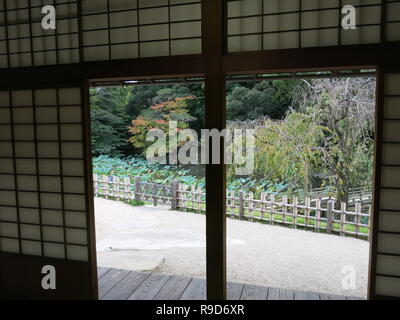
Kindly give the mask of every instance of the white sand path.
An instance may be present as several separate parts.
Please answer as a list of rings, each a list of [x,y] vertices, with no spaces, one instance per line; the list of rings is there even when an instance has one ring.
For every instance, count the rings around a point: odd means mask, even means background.
[[[367,288],[369,245],[367,241],[256,223],[227,219],[228,237],[228,281],[297,290],[353,296],[365,297]],[[172,211],[165,207],[155,208],[151,206],[135,207],[119,202],[95,198],[98,265],[140,271],[155,271],[166,274],[205,278],[205,216],[186,212]],[[355,288],[343,288],[343,279],[354,271],[355,275]]]

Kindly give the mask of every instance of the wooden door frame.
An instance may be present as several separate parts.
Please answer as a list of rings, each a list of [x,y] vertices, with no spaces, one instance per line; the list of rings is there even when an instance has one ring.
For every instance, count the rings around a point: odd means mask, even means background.
[[[43,87],[66,86],[84,83],[86,87],[89,80],[146,78],[159,77],[205,76],[206,88],[206,121],[209,128],[223,128],[225,124],[225,96],[224,77],[231,74],[272,73],[295,71],[307,71],[361,68],[373,68],[379,70],[397,70],[400,65],[400,42],[389,43],[385,42],[385,30],[383,22],[381,29],[381,40],[379,44],[277,50],[269,51],[234,53],[226,53],[226,45],[225,0],[202,0],[202,21],[203,55],[191,55],[95,62],[84,62],[82,58],[82,41],[79,42],[80,50],[80,63],[63,65],[1,69],[0,89],[39,88]],[[209,212],[207,216],[207,297],[214,300],[226,298],[226,224],[224,195],[225,195],[225,165],[208,165],[207,170],[207,190],[206,205]],[[94,218],[89,217],[90,240],[92,269],[90,278],[92,298],[97,298],[97,275],[95,255]],[[376,227],[373,223],[370,278],[369,299],[380,298],[375,294],[374,279],[375,273],[377,236]],[[32,264],[38,257],[17,257],[7,254],[1,254],[2,261],[16,266],[24,261]],[[373,222],[377,222],[377,191],[379,186],[378,171],[376,168],[375,179]],[[57,261],[61,268],[72,268],[70,261]],[[90,126],[88,115],[88,101],[85,99],[86,126]],[[376,149],[376,158],[375,169],[379,161],[380,144]],[[382,101],[378,98],[377,105],[378,115],[382,108]],[[90,173],[91,168],[86,168],[87,172],[86,180],[91,180]],[[94,193],[88,184],[86,191],[89,195]],[[382,82],[378,80],[378,93],[382,90]],[[86,136],[87,149],[90,147],[90,137]],[[383,127],[378,120],[377,133]],[[80,26],[80,39],[82,40],[82,31]],[[89,209],[93,211],[92,205],[88,203]],[[211,113],[216,111],[217,117]],[[90,159],[85,159],[88,164]]]

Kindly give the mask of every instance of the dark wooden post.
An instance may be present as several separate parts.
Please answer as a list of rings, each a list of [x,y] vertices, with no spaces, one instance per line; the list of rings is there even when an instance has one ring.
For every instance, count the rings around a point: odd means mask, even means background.
[[[172,210],[177,210],[178,204],[178,181],[176,180],[175,179],[172,183],[172,195],[171,206]]]
[[[239,193],[239,218],[242,219],[243,219],[244,215],[244,193],[245,192],[241,191]]]
[[[206,166],[206,243],[207,295],[207,299],[212,300],[226,300],[226,287],[227,283],[226,274],[226,170],[223,159],[224,149],[221,142],[220,155],[221,155],[220,164],[210,164]],[[202,45],[205,64],[205,94],[206,116],[206,129],[215,129],[222,130],[226,127],[225,88],[225,77],[223,69],[223,56],[225,52],[225,18],[226,2],[223,0],[202,0]],[[209,147],[209,159],[213,158],[212,151]]]
[[[135,177],[135,186],[134,190],[135,194],[135,199],[136,201],[140,201],[141,200],[140,191],[140,179],[139,177]]]
[[[328,200],[327,207],[327,233],[332,233],[333,227],[333,221],[334,213],[333,211],[335,207],[335,200]]]
[[[155,183],[153,183],[153,204],[156,208],[158,204],[157,189],[157,184]]]

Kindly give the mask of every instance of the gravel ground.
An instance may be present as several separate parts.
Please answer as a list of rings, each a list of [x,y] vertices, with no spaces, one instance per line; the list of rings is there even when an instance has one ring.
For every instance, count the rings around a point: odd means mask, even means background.
[[[369,245],[367,241],[262,224],[228,219],[227,225],[228,241],[228,281],[289,289],[362,297],[366,297],[368,268]],[[205,216],[186,212],[172,211],[165,207],[155,208],[151,206],[135,207],[119,202],[96,198],[96,224],[98,259],[98,265],[141,271],[155,271],[166,274],[205,278]],[[355,288],[345,289],[341,286],[347,270],[355,270]]]

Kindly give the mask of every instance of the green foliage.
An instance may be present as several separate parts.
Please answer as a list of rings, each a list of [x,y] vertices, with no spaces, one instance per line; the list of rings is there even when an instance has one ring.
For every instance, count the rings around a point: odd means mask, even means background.
[[[125,106],[130,97],[130,91],[128,88],[118,87],[113,88],[96,88],[90,90],[91,104],[92,134],[92,148],[94,156],[105,154],[116,157],[121,156],[127,152],[132,151],[131,147],[125,142],[128,138],[127,129],[127,124],[128,118],[124,111]]]
[[[132,135],[128,141],[133,144],[135,148],[144,149],[144,152],[148,146],[154,142],[147,142],[146,139],[148,132],[152,129],[159,129],[168,134],[170,121],[175,121],[177,124],[177,129],[178,131],[189,128],[189,123],[197,119],[189,114],[188,105],[187,101],[194,100],[196,97],[190,96],[191,97],[174,98],[157,104],[150,107],[150,109],[143,113],[136,119],[132,121],[132,126],[129,127],[129,133]]]
[[[299,85],[300,81],[298,80],[277,80],[273,81],[250,82],[244,83],[234,83],[228,84],[227,97],[227,119],[232,120],[251,120],[256,119],[262,116],[267,115],[273,119],[282,119],[286,113],[290,105],[292,98],[292,92],[295,87]]]
[[[168,184],[176,180],[183,184],[199,186],[204,186],[205,184],[204,178],[191,175],[188,168],[176,165],[168,165],[152,164],[141,158],[130,157],[122,159],[120,158],[113,158],[103,155],[93,159],[93,173],[99,175],[110,175],[117,176],[122,178],[127,177],[140,177],[143,181],[162,184]]]

